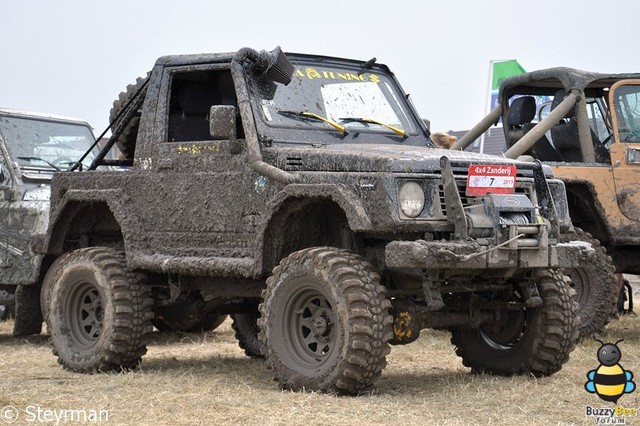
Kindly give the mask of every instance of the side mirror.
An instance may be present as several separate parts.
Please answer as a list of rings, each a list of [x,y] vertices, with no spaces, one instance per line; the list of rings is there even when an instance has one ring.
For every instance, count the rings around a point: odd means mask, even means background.
[[[226,105],[215,105],[210,107],[209,126],[210,134],[214,140],[236,140],[236,109],[234,106]]]

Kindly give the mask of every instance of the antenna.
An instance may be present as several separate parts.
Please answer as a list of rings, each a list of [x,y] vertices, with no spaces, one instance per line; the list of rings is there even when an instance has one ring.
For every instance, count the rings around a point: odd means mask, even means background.
[[[377,60],[376,57],[374,57],[372,58],[361,65],[361,69],[362,68],[358,73],[358,75],[361,75],[365,72],[362,70],[369,69],[375,64]]]

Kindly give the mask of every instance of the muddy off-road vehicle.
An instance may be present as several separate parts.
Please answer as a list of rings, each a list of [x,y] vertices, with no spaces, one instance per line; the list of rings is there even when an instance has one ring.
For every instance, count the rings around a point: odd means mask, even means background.
[[[58,361],[67,369],[88,372],[136,367],[145,351],[153,321],[181,330],[205,320],[230,314],[241,346],[249,356],[263,356],[282,388],[356,394],[369,390],[383,369],[390,344],[413,342],[425,327],[451,330],[453,344],[466,365],[479,373],[548,375],[560,370],[577,340],[577,305],[568,279],[559,271],[589,260],[594,249],[588,244],[560,241],[572,229],[563,182],[553,178],[549,166],[434,148],[426,127],[389,69],[373,61],[359,61],[245,48],[231,54],[172,56],[160,58],[149,75],[123,93],[112,109],[113,135],[105,149],[117,142],[124,159],[106,162],[99,154],[91,169],[103,164],[131,167],[127,172],[93,171],[58,173],[53,180],[49,229],[39,242],[39,250],[51,264],[43,283],[43,308]]]
[[[45,114],[7,109],[0,109],[0,321],[10,313],[15,317],[13,335],[40,334],[42,323],[39,294],[42,277],[40,271],[47,271],[48,265],[42,256],[31,251],[32,237],[46,231],[49,215],[50,182],[55,171],[66,169],[76,162],[96,142],[90,127],[85,121]],[[93,158],[89,153],[84,164],[89,167]]]
[[[602,74],[567,68],[553,68],[523,74],[505,79],[501,84],[499,95],[499,106],[454,145],[453,149],[464,148],[501,118],[508,149],[505,153],[506,158],[517,158],[522,155],[533,157],[551,166],[556,177],[565,183],[571,219],[576,228],[574,232],[567,234],[568,239],[588,241],[596,248],[596,258],[582,267],[569,271],[579,302],[580,332],[583,337],[601,331],[609,320],[611,311],[616,305],[620,289],[613,275],[614,270],[621,273],[640,274],[640,74]]]

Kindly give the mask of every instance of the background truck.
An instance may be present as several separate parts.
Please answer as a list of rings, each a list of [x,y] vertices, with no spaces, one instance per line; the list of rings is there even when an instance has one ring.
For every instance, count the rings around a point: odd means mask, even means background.
[[[613,272],[640,274],[640,135],[640,74],[602,74],[561,67],[530,72],[505,79],[500,86],[498,107],[456,143],[453,149],[464,148],[501,118],[508,148],[504,156],[511,158],[527,155],[550,165],[556,177],[565,182],[571,220],[577,228],[571,239],[581,239],[591,243],[597,248],[597,258],[583,267],[571,270],[571,277],[578,293],[581,335],[586,336],[601,331],[608,321],[612,310],[618,299],[619,285],[614,284]]]
[[[589,244],[559,241],[571,228],[563,182],[553,178],[549,166],[434,148],[426,127],[389,69],[374,60],[362,61],[245,48],[233,53],[160,57],[149,75],[124,91],[112,109],[113,135],[104,150],[117,143],[124,157],[117,161],[104,160],[104,152],[97,156],[89,171],[58,173],[53,179],[50,223],[37,248],[51,266],[43,281],[43,308],[57,359],[66,369],[88,372],[137,367],[145,350],[153,320],[182,328],[230,313],[241,346],[249,356],[263,356],[282,388],[356,394],[369,390],[384,367],[389,345],[413,342],[424,327],[449,329],[456,351],[473,371],[507,375],[518,374],[549,375],[561,369],[577,339],[576,305],[569,280],[558,271],[589,260],[593,251]],[[128,166],[127,172],[92,170],[100,165]]]
[[[31,248],[33,237],[46,231],[49,215],[50,182],[55,171],[69,168],[94,145],[95,140],[90,126],[85,121],[45,114],[7,109],[0,109],[0,301],[3,316],[12,311],[15,317],[13,335],[40,333],[43,318],[40,313],[40,285],[42,278],[41,272],[49,267],[42,255],[34,253]],[[93,158],[90,153],[84,165],[89,166]]]

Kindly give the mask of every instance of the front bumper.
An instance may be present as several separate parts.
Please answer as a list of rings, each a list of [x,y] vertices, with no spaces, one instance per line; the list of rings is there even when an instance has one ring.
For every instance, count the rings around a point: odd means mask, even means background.
[[[548,245],[541,248],[529,249],[524,248],[514,249],[505,247],[483,246],[473,241],[418,241],[394,241],[387,244],[385,251],[385,260],[387,268],[394,270],[418,269],[426,270],[461,269],[472,269],[477,270],[507,268],[529,269],[534,268],[572,268],[579,267],[590,261],[595,255],[595,250],[589,243],[578,241]]]

